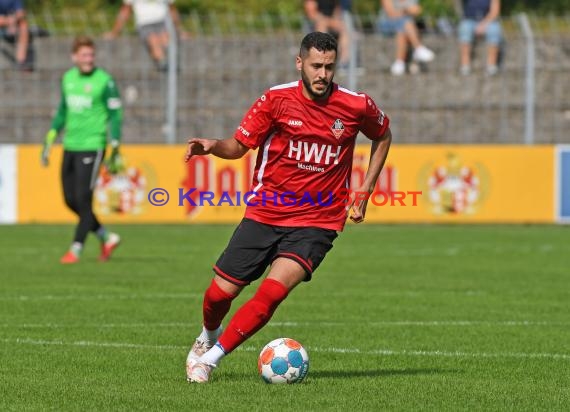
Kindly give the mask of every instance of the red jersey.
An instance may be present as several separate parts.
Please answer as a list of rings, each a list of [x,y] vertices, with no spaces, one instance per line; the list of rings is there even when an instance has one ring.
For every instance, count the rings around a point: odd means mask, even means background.
[[[390,121],[369,96],[352,92],[333,83],[331,93],[325,101],[312,101],[302,94],[302,80],[294,82],[273,87],[267,91],[253,104],[234,134],[234,138],[251,149],[259,148],[251,189],[246,196],[247,205],[245,217],[259,222],[278,226],[301,227],[311,226],[335,230],[343,230],[347,215],[347,203],[329,200],[343,189],[348,189],[351,175],[354,147],[359,131],[372,140],[380,139],[388,127]]]

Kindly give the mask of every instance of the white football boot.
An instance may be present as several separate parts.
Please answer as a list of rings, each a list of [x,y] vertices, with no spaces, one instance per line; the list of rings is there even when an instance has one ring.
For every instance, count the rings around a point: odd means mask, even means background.
[[[204,354],[210,350],[215,344],[217,340],[222,333],[222,327],[220,326],[216,332],[216,338],[212,340],[204,339],[201,334],[195,341],[187,357],[186,363],[186,367],[187,377],[189,377],[193,366],[197,363],[199,358]]]
[[[187,377],[188,382],[193,383],[207,383],[209,380],[212,372],[216,367],[216,365],[205,363],[200,361],[196,361],[190,370]]]

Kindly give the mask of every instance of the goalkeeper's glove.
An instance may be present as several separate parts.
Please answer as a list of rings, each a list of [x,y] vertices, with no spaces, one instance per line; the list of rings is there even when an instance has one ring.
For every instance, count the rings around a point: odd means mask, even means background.
[[[46,168],[49,164],[49,158],[51,147],[54,141],[56,140],[57,136],[57,132],[55,129],[51,129],[46,135],[44,139],[44,142],[41,153],[41,164]]]
[[[120,172],[123,168],[123,162],[122,157],[119,152],[119,143],[117,140],[113,140],[111,146],[112,144],[112,149],[110,157],[107,163],[107,168],[110,174],[116,174]]]

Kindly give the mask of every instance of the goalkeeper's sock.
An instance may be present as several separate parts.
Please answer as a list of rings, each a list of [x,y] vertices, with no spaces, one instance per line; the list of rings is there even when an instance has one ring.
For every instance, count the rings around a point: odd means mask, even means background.
[[[77,257],[79,257],[81,254],[83,248],[83,244],[79,242],[73,242],[69,249],[71,253]]]
[[[264,326],[270,319],[278,306],[287,296],[289,292],[285,285],[273,279],[266,278],[259,287],[255,295],[237,311],[220,337],[218,342],[226,353],[230,353],[242,343]]]
[[[101,243],[104,243],[108,241],[109,237],[109,233],[104,226],[100,226],[95,233]]]
[[[203,309],[204,329],[212,333],[212,337],[216,333],[223,319],[230,309],[231,303],[236,296],[228,293],[221,289],[215,280],[212,280],[211,284],[204,294]],[[219,337],[215,335],[211,340],[215,340]]]

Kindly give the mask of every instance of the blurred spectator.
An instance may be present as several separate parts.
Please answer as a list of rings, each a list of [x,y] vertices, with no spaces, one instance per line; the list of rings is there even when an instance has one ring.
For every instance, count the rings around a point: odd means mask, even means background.
[[[310,31],[315,31],[329,33],[338,38],[339,54],[338,64],[340,68],[347,68],[350,56],[350,41],[347,28],[343,16],[343,11],[350,9],[350,1],[344,0],[305,0],[304,5],[305,13],[312,26]]]
[[[502,42],[502,29],[499,21],[500,11],[500,0],[462,0],[463,17],[459,25],[458,30],[460,46],[461,74],[468,75],[471,71],[471,55],[473,43],[476,36],[481,36],[485,35],[487,46],[487,52],[486,71],[488,75],[495,75],[498,71],[498,59],[501,40]]]
[[[15,44],[14,60],[17,68],[20,70],[32,71],[34,69],[33,52],[30,43],[30,36],[28,24],[24,7],[23,0],[0,0],[0,37],[11,44]]]
[[[111,31],[105,34],[105,39],[113,39],[117,37],[134,11],[135,23],[140,37],[145,44],[158,70],[163,71],[167,70],[167,50],[169,39],[166,26],[166,19],[169,12],[180,37],[183,39],[190,37],[182,28],[180,21],[180,16],[174,4],[174,0],[123,0],[123,4],[119,12],[114,25]]]
[[[391,67],[391,73],[398,76],[404,74],[406,69],[405,62],[409,44],[413,48],[412,59],[417,62],[424,63],[434,60],[435,54],[421,43],[419,32],[417,28],[415,20],[421,13],[422,9],[417,0],[381,0],[382,8],[382,12],[380,20],[380,28],[383,34],[395,34],[396,47],[395,60]]]

